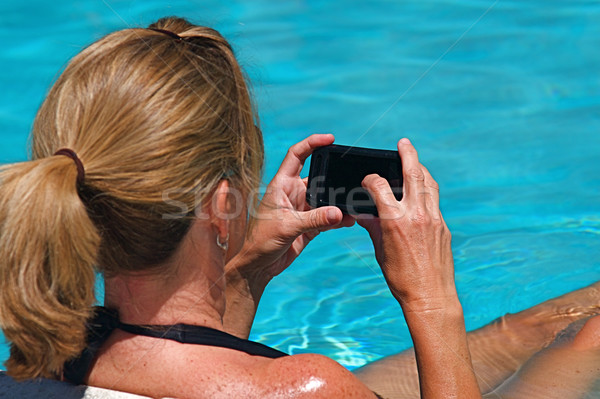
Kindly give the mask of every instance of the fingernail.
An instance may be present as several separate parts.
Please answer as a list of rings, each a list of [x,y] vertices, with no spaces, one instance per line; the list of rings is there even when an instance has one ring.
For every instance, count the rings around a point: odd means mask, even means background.
[[[407,145],[411,144],[410,140],[407,138],[403,138],[399,141],[403,144],[407,144]]]
[[[327,218],[328,221],[331,222],[337,221],[337,214],[336,210],[332,209],[329,209],[326,214]]]

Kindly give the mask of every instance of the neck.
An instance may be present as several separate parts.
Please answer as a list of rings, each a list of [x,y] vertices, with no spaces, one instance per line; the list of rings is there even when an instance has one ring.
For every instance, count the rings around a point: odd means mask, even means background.
[[[224,258],[217,245],[209,245],[210,239],[215,234],[210,234],[211,229],[192,226],[176,253],[164,264],[159,266],[158,270],[167,270],[166,274],[119,275],[105,279],[105,306],[118,310],[121,321],[130,324],[144,324],[167,325],[181,323],[199,325],[223,330],[223,317],[225,309],[225,295]]]

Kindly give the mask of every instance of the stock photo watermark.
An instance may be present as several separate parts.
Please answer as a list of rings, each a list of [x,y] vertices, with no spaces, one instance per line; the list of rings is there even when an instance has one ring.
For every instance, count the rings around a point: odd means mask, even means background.
[[[192,216],[198,219],[207,220],[215,216],[222,219],[235,219],[243,215],[254,220],[289,220],[290,216],[300,219],[302,213],[315,208],[325,206],[335,206],[341,209],[345,214],[354,215],[376,215],[382,219],[393,219],[402,218],[405,214],[405,207],[399,206],[403,193],[402,187],[390,187],[387,195],[379,196],[380,206],[397,208],[399,212],[389,213],[384,215],[378,214],[375,202],[368,190],[362,187],[324,187],[320,179],[314,179],[306,190],[299,188],[291,191],[272,185],[262,186],[248,193],[230,186],[227,193],[228,210],[224,211],[217,205],[217,196],[205,190],[197,191],[192,205],[181,200],[194,190],[183,188],[173,188],[162,192],[162,201],[174,210],[162,215],[162,219],[178,219]],[[296,207],[290,204],[290,198],[303,199]],[[418,195],[431,196],[432,194],[428,189]]]

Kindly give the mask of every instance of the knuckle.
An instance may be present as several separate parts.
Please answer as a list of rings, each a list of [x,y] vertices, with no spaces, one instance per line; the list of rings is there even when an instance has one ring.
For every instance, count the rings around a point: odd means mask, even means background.
[[[292,220],[298,217],[295,215],[290,209],[284,208],[277,208],[278,219],[283,221]]]
[[[418,168],[411,168],[405,171],[405,179],[414,182],[424,181],[424,174],[422,170]]]
[[[312,227],[314,227],[318,225],[319,223],[319,214],[316,212],[312,212],[309,216],[309,225]]]
[[[298,150],[297,152],[298,146],[298,144],[295,144],[289,148],[287,152],[286,157],[296,157],[298,154]]]
[[[452,237],[452,233],[451,232],[445,223],[444,225],[443,223],[443,231],[444,235],[448,237],[450,239]]]
[[[372,186],[375,189],[379,191],[382,190],[386,189],[386,188],[388,185],[387,181],[384,178],[380,177],[373,177]]]
[[[431,218],[430,216],[423,207],[419,206],[414,209],[414,210],[410,218],[414,225],[425,226],[431,224]]]
[[[436,181],[432,179],[430,182],[428,182],[427,186],[432,189],[436,191],[439,191],[439,185]]]
[[[450,231],[447,227],[446,225],[443,226],[442,235],[443,238],[449,245],[452,241],[452,235]]]
[[[315,229],[325,224],[326,224],[326,214],[323,212],[312,212],[309,217],[309,227],[313,229]]]
[[[441,218],[437,217],[432,217],[432,223],[434,227],[438,230],[443,232],[444,228]]]

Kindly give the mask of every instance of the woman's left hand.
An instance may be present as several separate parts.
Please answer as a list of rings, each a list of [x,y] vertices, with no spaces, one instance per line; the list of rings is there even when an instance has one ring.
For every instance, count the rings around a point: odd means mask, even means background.
[[[314,134],[290,148],[277,173],[268,186],[259,207],[251,217],[251,226],[245,243],[239,255],[260,262],[257,272],[263,273],[270,279],[285,270],[315,236],[324,230],[354,225],[354,218],[343,215],[339,208],[332,206],[311,209],[306,201],[307,178],[301,179],[299,175],[305,161],[315,148],[334,143],[334,136],[329,134]]]
[[[299,177],[305,161],[316,148],[334,143],[334,137],[330,134],[314,134],[290,148],[277,173],[268,186],[260,204],[250,215],[250,228],[241,251],[225,266],[228,287],[227,300],[227,312],[231,306],[239,307],[245,296],[253,301],[256,308],[264,289],[271,279],[286,269],[296,258],[314,237],[323,231],[335,228],[348,227],[354,225],[354,218],[343,214],[339,208],[332,206],[311,209],[306,201],[307,180]],[[251,311],[249,303],[244,306],[244,312]]]

